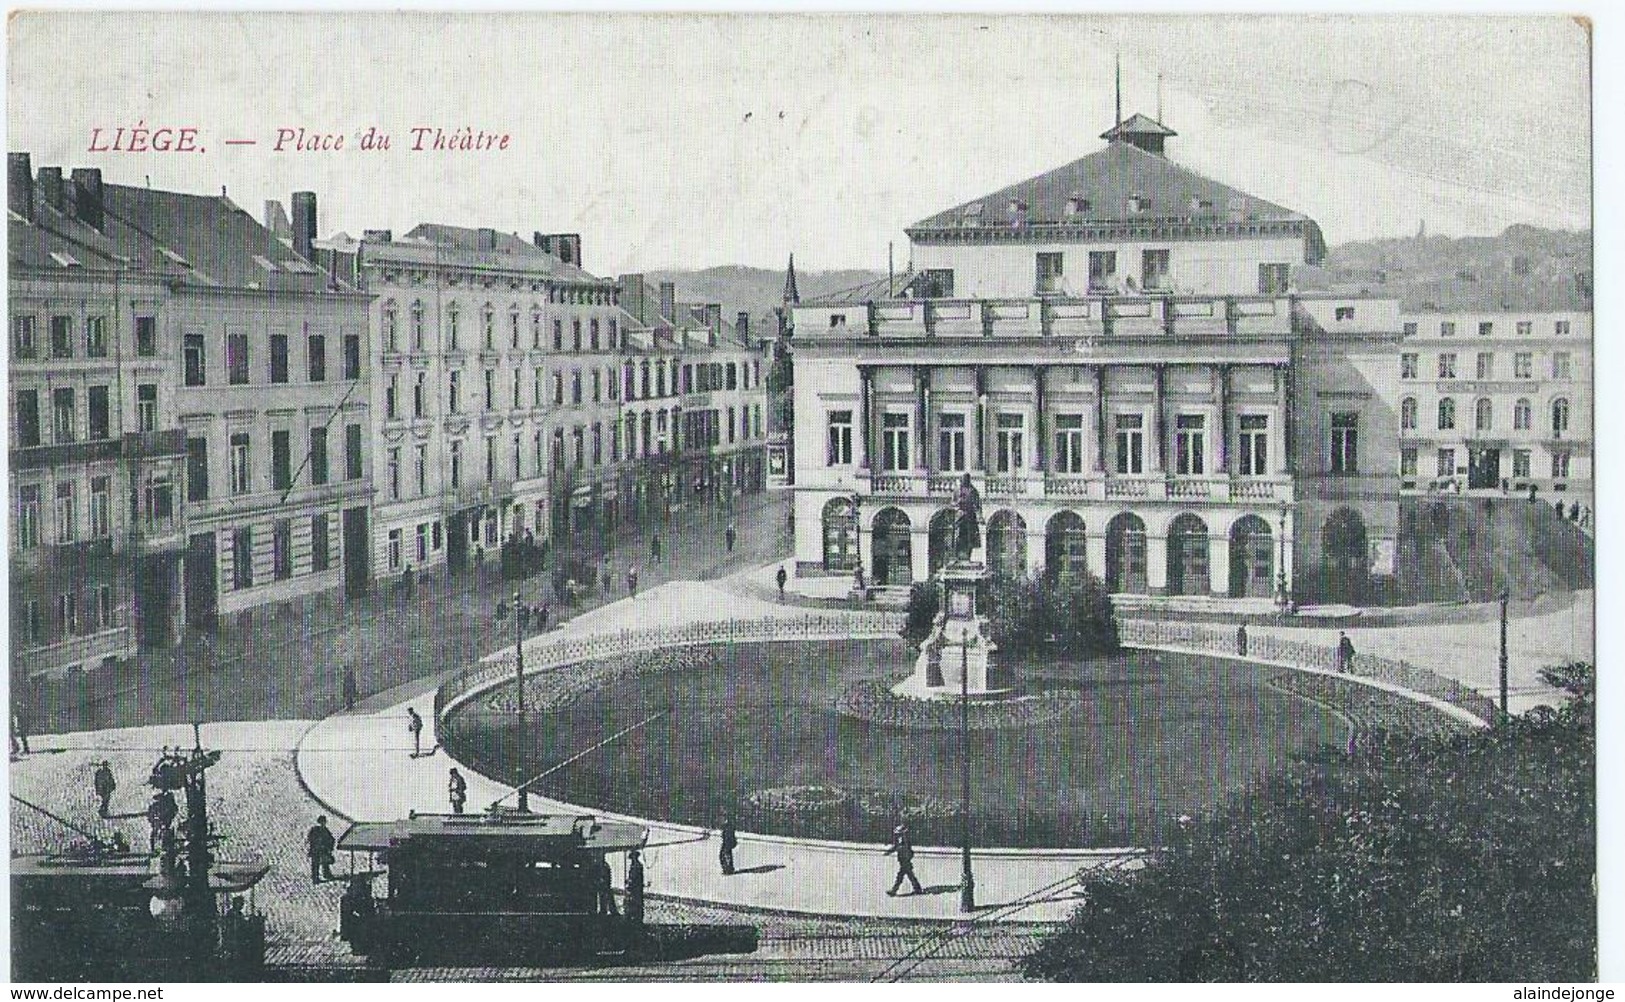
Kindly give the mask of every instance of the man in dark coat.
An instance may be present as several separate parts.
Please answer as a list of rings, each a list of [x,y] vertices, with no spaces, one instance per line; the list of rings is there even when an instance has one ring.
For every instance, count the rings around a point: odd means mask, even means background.
[[[341,681],[341,692],[344,705],[346,711],[353,711],[358,698],[358,682],[353,666],[345,665]]]
[[[326,816],[319,816],[315,824],[307,831],[307,853],[310,863],[311,880],[313,884],[335,879],[331,868],[334,861],[336,842],[326,823]]]
[[[93,789],[99,800],[98,813],[101,817],[108,817],[110,812],[110,802],[117,785],[115,777],[108,761],[104,759],[98,766],[93,775]]]
[[[662,556],[662,546],[659,534],[655,533],[651,539],[651,558],[656,563],[660,563]]]
[[[1355,649],[1351,639],[1345,633],[1340,631],[1340,638],[1338,646],[1338,670],[1342,673],[1347,673],[1351,671],[1355,653]]]
[[[785,567],[781,565],[777,570],[776,577],[779,595],[779,599],[782,603],[785,597],[785,591],[788,578],[788,573]]]
[[[721,842],[720,841],[719,859],[722,875],[732,875],[735,871],[734,852],[738,843],[735,820],[731,816],[724,819],[720,832]]]
[[[414,745],[412,757],[421,757],[421,737],[423,729],[423,720],[413,707],[408,707],[407,711],[408,717],[408,726]]]
[[[449,771],[448,790],[448,795],[453,814],[463,815],[467,796],[467,786],[466,781],[457,768],[453,767]]]
[[[636,566],[630,566],[627,572],[627,587],[629,597],[635,598],[638,584],[638,574]]]
[[[896,855],[898,866],[898,872],[894,883],[888,892],[888,896],[895,896],[906,878],[911,883],[914,895],[923,894],[923,889],[913,870],[912,863],[914,852],[906,825],[899,825],[894,829],[892,845],[884,852],[888,855]]]
[[[173,793],[166,789],[155,793],[147,811],[150,829],[149,848],[155,853],[162,850],[172,833],[172,826],[179,812]]]
[[[629,856],[626,881],[626,917],[637,925],[642,925],[644,918],[644,893],[645,877],[644,866],[637,850],[632,850]]]
[[[737,537],[737,533],[736,528],[733,522],[729,522],[726,528],[725,533],[726,546],[729,553],[733,552]]]
[[[612,886],[613,876],[607,859],[600,856],[592,866],[594,883],[597,890],[598,904],[598,913],[604,915],[618,915],[619,912],[615,904]]]

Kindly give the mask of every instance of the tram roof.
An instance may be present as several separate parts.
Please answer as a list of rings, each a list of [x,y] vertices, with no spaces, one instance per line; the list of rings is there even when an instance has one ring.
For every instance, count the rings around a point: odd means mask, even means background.
[[[392,822],[362,822],[351,825],[337,841],[340,849],[359,851],[382,851],[410,840],[452,839],[467,845],[516,851],[536,851],[548,848],[572,848],[590,852],[616,852],[639,848],[647,841],[648,829],[630,822],[607,822],[590,815],[554,814],[550,815],[507,812],[495,815],[416,814]]]

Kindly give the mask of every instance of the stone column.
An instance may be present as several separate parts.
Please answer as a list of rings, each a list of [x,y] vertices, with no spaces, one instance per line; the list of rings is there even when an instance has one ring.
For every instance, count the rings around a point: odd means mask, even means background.
[[[871,367],[859,365],[860,381],[860,403],[859,436],[861,443],[861,453],[858,466],[862,469],[870,469],[872,465],[871,460],[871,448],[872,442],[871,433],[872,417],[873,373]]]
[[[916,468],[925,471],[928,475],[931,470],[927,445],[929,420],[930,368],[926,366],[916,366],[915,371],[915,391],[917,438],[915,450]]]
[[[975,427],[976,443],[975,459],[973,469],[986,472],[987,468],[986,455],[986,444],[987,406],[983,403],[987,393],[987,367],[978,365],[975,369],[975,393],[977,406]]]
[[[1036,440],[1033,454],[1036,461],[1036,472],[1042,475],[1047,473],[1048,465],[1047,459],[1045,382],[1047,367],[1042,365],[1032,366],[1035,389],[1035,432]]]
[[[1229,397],[1232,366],[1228,364],[1222,364],[1216,367],[1216,373],[1218,380],[1218,401],[1220,421],[1219,435],[1217,443],[1214,472],[1221,475],[1227,475],[1231,472],[1229,458],[1230,431],[1231,427]]]
[[[1164,426],[1165,365],[1157,364],[1153,366],[1154,378],[1153,405],[1151,423],[1151,432],[1154,439],[1154,450],[1152,454],[1156,463],[1155,472],[1166,472],[1166,438]]]
[[[1295,472],[1296,466],[1294,439],[1292,371],[1289,364],[1276,365],[1276,381],[1277,411],[1280,417],[1282,459],[1281,470],[1289,476]]]
[[[1093,465],[1093,469],[1098,473],[1104,473],[1106,469],[1106,456],[1107,430],[1106,426],[1107,412],[1105,397],[1105,366],[1097,365],[1094,369],[1096,415],[1095,416],[1095,442],[1096,446]],[[1104,572],[1104,564],[1102,564],[1102,575]]]

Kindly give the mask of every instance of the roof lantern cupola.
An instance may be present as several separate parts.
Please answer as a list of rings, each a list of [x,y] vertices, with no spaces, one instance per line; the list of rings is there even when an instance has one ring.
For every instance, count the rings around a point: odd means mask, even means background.
[[[1136,113],[1101,135],[1100,138],[1111,142],[1124,142],[1146,152],[1164,157],[1164,144],[1166,139],[1178,135],[1175,131],[1140,113]]]

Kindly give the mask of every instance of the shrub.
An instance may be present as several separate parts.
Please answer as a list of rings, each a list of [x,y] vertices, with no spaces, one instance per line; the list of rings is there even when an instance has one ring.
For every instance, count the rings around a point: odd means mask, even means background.
[[[900,632],[905,641],[914,645],[920,644],[930,635],[940,608],[939,588],[934,581],[915,582],[911,588],[905,615],[905,623]]]
[[[1046,650],[1066,658],[1082,659],[1117,653],[1121,646],[1115,611],[1101,580],[1088,573],[1081,576],[1046,576],[1041,585],[1028,576],[992,579],[988,588],[988,603],[984,608],[994,640],[1002,652],[1014,655]]]

